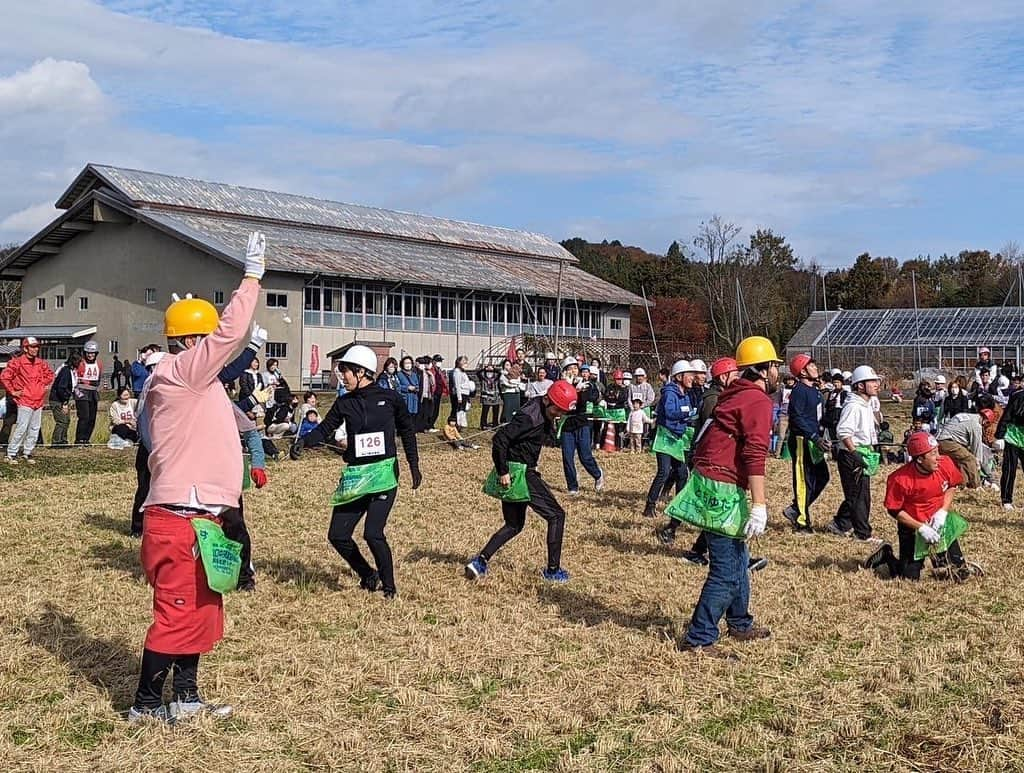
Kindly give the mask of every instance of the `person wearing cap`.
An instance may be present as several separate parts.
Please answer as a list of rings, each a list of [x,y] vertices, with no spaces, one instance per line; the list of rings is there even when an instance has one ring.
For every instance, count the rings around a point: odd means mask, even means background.
[[[694,389],[701,397],[707,389],[707,385],[709,374],[708,367],[702,359],[698,358],[690,361],[691,365],[694,370]]]
[[[833,370],[830,379],[831,389],[827,394],[824,400],[823,410],[820,423],[823,431],[830,442],[834,440],[836,430],[843,406],[851,393],[847,389],[846,379],[841,371]]]
[[[770,637],[770,630],[756,625],[750,612],[749,555],[747,540],[761,536],[767,526],[767,505],[765,485],[765,472],[771,433],[772,404],[768,394],[777,387],[779,360],[772,342],[763,337],[753,336],[740,341],[735,359],[741,375],[720,393],[714,410],[714,420],[708,423],[693,449],[694,473],[717,485],[720,491],[733,490],[741,499],[743,508],[747,506],[744,490],[749,491],[751,503],[742,534],[734,538],[706,531],[709,560],[708,574],[680,648],[685,651],[729,658],[716,645],[720,635],[719,622],[725,616],[730,637],[742,642]]]
[[[944,420],[943,408],[944,402],[947,396],[947,380],[944,375],[940,374],[934,378],[934,389],[932,399],[935,406],[935,415],[934,422],[936,427],[940,425]]]
[[[540,474],[538,466],[541,449],[558,420],[576,409],[579,397],[576,389],[567,379],[554,382],[546,394],[529,400],[508,423],[499,428],[492,440],[492,458],[499,485],[507,489],[511,484],[510,462],[526,465],[525,479],[529,495],[529,501],[502,501],[503,526],[495,532],[484,547],[465,567],[466,579],[477,580],[487,574],[490,560],[509,541],[519,534],[525,526],[527,507],[532,508],[547,524],[547,564],[541,575],[547,581],[565,583],[571,576],[561,565],[565,512]]]
[[[95,427],[99,393],[102,376],[102,366],[98,358],[99,347],[96,341],[91,340],[86,342],[83,348],[83,358],[78,367],[76,388],[74,392],[77,421],[75,433],[75,444],[86,445],[90,443]]]
[[[1003,510],[1013,511],[1013,497],[1018,465],[1024,463],[1024,389],[1013,395],[999,418],[995,433],[995,440],[1004,440],[1004,446],[1000,482],[1000,492]]]
[[[989,347],[981,347],[978,351],[978,359],[974,368],[975,376],[975,381],[981,382],[981,375],[987,371],[989,382],[995,383],[999,374],[998,366],[992,361]]]
[[[870,398],[877,395],[881,380],[871,366],[860,365],[851,374],[851,395],[844,405],[837,427],[836,459],[844,498],[834,518],[826,527],[826,531],[836,536],[849,536],[851,532],[855,538],[864,541],[873,540],[870,520],[871,498],[869,465],[863,452],[873,453],[878,442],[876,426]]]
[[[579,484],[576,463],[577,456],[585,471],[595,480],[595,491],[599,492],[604,488],[605,482],[603,472],[593,456],[591,432],[591,421],[587,411],[588,406],[596,405],[600,400],[600,395],[597,389],[589,379],[582,379],[579,374],[580,367],[575,359],[568,357],[562,363],[561,380],[571,384],[576,390],[576,400],[573,408],[565,412],[561,430],[561,445],[564,475],[569,496],[574,497],[579,495]]]
[[[670,372],[671,381],[662,388],[656,412],[656,425],[659,431],[663,430],[675,438],[680,438],[692,427],[697,418],[698,410],[693,401],[691,390],[693,383],[693,369],[688,361],[680,360],[674,363]],[[642,516],[646,518],[655,518],[657,501],[666,489],[674,482],[678,494],[687,481],[688,471],[685,461],[677,458],[668,453],[656,452],[657,471],[649,489]]]
[[[981,487],[980,464],[985,452],[983,421],[992,422],[995,414],[989,409],[983,409],[978,415],[964,411],[952,416],[948,416],[946,420],[939,428],[935,436],[938,443],[939,453],[952,459],[964,478],[967,488],[974,489]]]
[[[147,415],[144,431],[148,437],[150,484],[145,502],[141,562],[147,580],[153,588],[153,621],[146,636],[137,691],[128,718],[133,723],[147,717],[175,722],[204,711],[223,718],[233,713],[230,706],[213,706],[202,699],[197,685],[200,654],[210,651],[223,635],[223,596],[209,587],[203,562],[196,559],[197,539],[192,520],[206,519],[220,526],[224,511],[237,507],[241,497],[243,460],[232,403],[218,377],[224,364],[245,340],[260,293],[260,281],[265,270],[265,238],[258,231],[249,235],[244,262],[244,277],[219,319],[215,306],[197,298],[176,299],[166,310],[164,324],[169,353],[158,361],[144,390],[142,413]],[[173,673],[173,700],[168,708],[162,704],[163,683]]]
[[[74,394],[74,390],[77,380],[77,369],[82,357],[76,352],[72,352],[62,366],[56,371],[54,381],[49,394],[49,400],[50,408],[54,418],[54,428],[51,439],[51,448],[68,448],[68,432],[70,424],[70,409]]]
[[[353,345],[341,356],[339,368],[347,390],[344,396],[337,398],[324,419],[304,438],[297,438],[290,450],[290,458],[297,461],[305,448],[318,446],[334,437],[336,431],[344,425],[349,440],[343,456],[347,466],[332,499],[333,509],[328,535],[329,542],[360,578],[359,587],[371,593],[382,589],[385,599],[397,596],[392,554],[384,530],[398,493],[398,471],[396,435],[400,436],[411,476],[411,489],[417,490],[422,483],[414,422],[400,394],[380,387],[374,379],[378,366],[376,354],[366,346]],[[376,569],[368,563],[352,538],[355,528],[365,515],[363,535],[376,564]]]
[[[924,559],[915,559],[916,540],[919,535],[926,543],[935,544],[941,541],[940,533],[952,504],[956,487],[962,484],[963,478],[950,457],[940,455],[937,440],[927,432],[919,431],[909,437],[906,449],[912,460],[890,474],[887,481],[884,507],[897,523],[899,556],[894,556],[891,544],[885,543],[864,562],[864,568],[871,569],[887,566],[889,579],[919,580]],[[940,561],[944,558],[957,567],[960,578],[970,576],[958,541],[954,541],[945,553],[935,557]]]
[[[16,464],[19,451],[23,453],[25,461],[30,464],[35,464],[32,454],[39,439],[43,407],[47,397],[47,391],[56,377],[46,360],[39,356],[40,344],[36,337],[28,336],[21,340],[21,354],[11,359],[0,373],[0,383],[17,406],[16,419],[6,450],[6,463]]]
[[[813,533],[811,507],[824,490],[830,479],[829,470],[824,456],[831,448],[829,439],[822,436],[823,399],[816,385],[819,375],[818,365],[810,355],[802,353],[793,357],[789,364],[790,371],[797,379],[790,396],[789,409],[788,449],[792,462],[793,502],[782,512],[798,533]]]
[[[434,391],[433,400],[430,406],[431,410],[429,416],[425,418],[424,422],[427,426],[426,432],[432,434],[438,432],[437,423],[444,398],[449,396],[449,387],[445,372],[441,367],[444,359],[440,354],[434,354],[428,367]]]

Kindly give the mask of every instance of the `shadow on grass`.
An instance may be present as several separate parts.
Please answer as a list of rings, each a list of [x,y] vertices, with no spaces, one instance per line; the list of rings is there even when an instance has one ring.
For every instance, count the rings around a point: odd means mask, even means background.
[[[82,628],[75,618],[48,602],[39,618],[25,621],[29,642],[48,651],[56,658],[67,664],[73,674],[83,677],[106,695],[116,710],[125,710],[132,704],[140,664],[137,652],[121,641],[94,637]]]
[[[332,570],[322,565],[310,565],[298,559],[275,558],[267,561],[260,561],[257,566],[258,572],[269,577],[277,583],[286,584],[293,584],[306,588],[312,588],[318,586],[333,591],[338,591],[342,589],[337,576],[339,569]]]
[[[581,540],[603,547],[607,547],[627,555],[653,555],[662,556],[669,552],[665,546],[651,542],[640,542],[626,539],[616,533],[602,533],[602,534],[582,536]]]
[[[864,557],[852,557],[838,558],[831,556],[822,555],[815,558],[804,564],[810,570],[836,569],[842,572],[851,573],[862,571],[862,563],[871,553],[865,553]]]
[[[668,635],[672,634],[673,621],[658,610],[652,610],[646,613],[619,610],[609,606],[598,600],[561,585],[541,585],[538,590],[538,598],[541,602],[557,606],[559,616],[569,622],[594,626],[608,622],[623,627],[646,632],[653,628],[661,629]]]
[[[88,554],[93,558],[96,568],[105,568],[127,573],[139,580],[144,579],[144,572],[141,563],[139,548],[138,544],[126,544],[119,542],[108,542],[108,543],[91,546]]]
[[[471,556],[450,552],[439,551],[427,549],[416,549],[407,554],[403,560],[412,562],[425,561],[433,563],[450,564],[461,566],[465,564]]]
[[[126,519],[120,518],[114,518],[103,513],[86,513],[83,518],[84,524],[91,527],[112,532],[118,534],[128,536],[130,532],[130,524]]]

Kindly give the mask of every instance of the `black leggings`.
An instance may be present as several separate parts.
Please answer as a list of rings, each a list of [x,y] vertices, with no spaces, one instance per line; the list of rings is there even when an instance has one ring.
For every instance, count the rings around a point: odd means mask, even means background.
[[[488,562],[498,550],[521,532],[525,525],[527,506],[532,507],[535,512],[547,522],[547,568],[552,571],[560,569],[565,516],[565,512],[536,470],[531,469],[525,474],[531,499],[527,502],[502,502],[502,511],[504,524],[490,539],[479,555]]]
[[[481,414],[480,427],[482,430],[491,427],[497,427],[499,420],[499,412],[502,406],[496,405],[481,404]],[[491,423],[487,422],[489,414],[491,417]]]
[[[924,559],[915,559],[916,536],[917,532],[901,524],[897,524],[899,556],[893,556],[890,548],[885,554],[884,561],[889,571],[889,579],[906,579],[915,581],[919,580],[924,563]],[[962,566],[965,562],[958,540],[953,542],[945,553],[938,554],[938,558],[944,558],[955,566]]]
[[[132,534],[141,535],[143,530],[143,519],[142,504],[148,496],[151,482],[151,476],[148,466],[149,451],[141,442],[137,447],[135,462],[135,468],[137,476],[137,487],[130,516],[131,530]]]
[[[139,439],[138,432],[126,424],[119,424],[111,427],[111,433],[122,439],[133,443],[137,443]]]
[[[134,702],[135,709],[156,709],[162,705],[162,693],[168,673],[172,671],[172,681],[174,700],[188,702],[200,701],[197,683],[197,674],[200,655],[168,655],[144,649],[142,660],[140,678]]]
[[[230,539],[241,543],[242,547],[240,557],[242,565],[239,574],[239,586],[253,579],[254,573],[252,562],[252,550],[251,539],[244,518],[244,510],[243,501],[240,496],[238,508],[228,508],[221,513],[224,535]]]
[[[75,403],[77,415],[77,420],[75,436],[75,440],[76,444],[89,444],[91,440],[95,425],[97,413],[97,401],[90,399],[76,399]]]
[[[382,494],[371,494],[351,502],[334,507],[328,534],[328,540],[338,553],[363,580],[369,578],[374,572],[359,550],[352,536],[359,521],[365,516],[363,535],[376,564],[383,591],[392,593],[396,591],[392,553],[384,532],[397,492],[396,488]]]

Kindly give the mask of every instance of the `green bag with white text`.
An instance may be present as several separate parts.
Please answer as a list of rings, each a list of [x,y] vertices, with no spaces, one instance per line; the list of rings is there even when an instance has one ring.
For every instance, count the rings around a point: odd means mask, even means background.
[[[685,522],[700,529],[734,539],[743,539],[745,526],[749,518],[749,503],[745,491],[734,484],[712,480],[693,470],[690,475],[684,488],[672,501],[666,509],[666,514],[671,518]]]
[[[376,462],[360,465],[350,465],[345,468],[330,502],[332,506],[348,503],[367,495],[389,491],[398,485],[396,470],[396,458],[388,458]]]
[[[189,520],[196,534],[199,551],[209,588],[214,591],[223,594],[236,589],[241,567],[241,544],[226,537],[218,524],[206,518],[193,517]]]
[[[685,461],[685,454],[691,447],[694,434],[694,428],[689,426],[683,435],[677,435],[662,425],[658,425],[654,441],[651,449],[652,453],[661,453],[666,454],[680,461]]]

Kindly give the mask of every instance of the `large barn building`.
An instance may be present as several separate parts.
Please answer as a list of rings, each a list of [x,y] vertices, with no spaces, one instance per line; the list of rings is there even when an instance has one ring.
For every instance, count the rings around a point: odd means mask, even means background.
[[[285,377],[319,380],[330,364],[325,355],[356,340],[374,345],[380,353],[441,354],[450,362],[459,353],[477,362],[506,351],[512,336],[526,336],[548,349],[558,336],[564,350],[587,341],[591,350],[628,353],[630,309],[643,299],[581,270],[575,257],[551,239],[537,234],[90,163],[55,204],[63,213],[0,264],[0,278],[22,281],[22,326],[0,333],[0,340],[36,333],[44,340],[44,357],[58,361],[91,336],[99,342],[106,361],[114,354],[131,358],[146,342],[162,342],[162,314],[173,293],[192,292],[222,308],[239,282],[248,232],[257,229],[267,234],[267,273],[256,318],[270,333],[266,356],[279,358]],[[318,373],[309,374],[314,345],[322,359]]]

